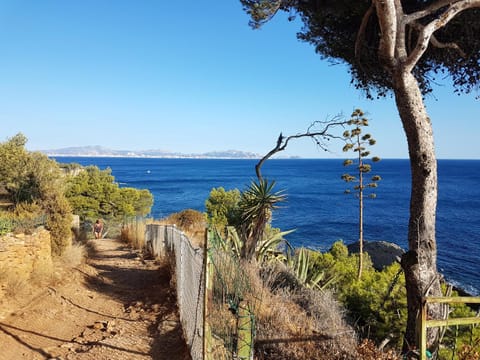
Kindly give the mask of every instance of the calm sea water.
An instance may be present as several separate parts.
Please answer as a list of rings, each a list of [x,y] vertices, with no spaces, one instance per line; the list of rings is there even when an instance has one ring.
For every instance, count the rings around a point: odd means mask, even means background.
[[[351,195],[345,195],[346,184],[339,178],[345,171],[341,160],[309,159],[282,160],[268,160],[263,167],[262,173],[264,177],[276,180],[276,190],[286,190],[289,200],[274,214],[273,225],[283,230],[296,229],[287,239],[295,246],[306,246],[327,251],[333,242],[342,238],[346,244],[357,241],[358,201]],[[158,159],[61,157],[55,160],[66,163],[75,162],[84,165],[95,165],[102,169],[109,168],[121,186],[149,189],[153,193],[155,201],[151,216],[158,218],[189,208],[205,211],[204,203],[213,187],[245,189],[255,177],[254,167],[256,160]],[[480,160],[439,160],[439,195],[437,220],[438,266],[447,279],[476,295],[480,294],[480,188],[477,183],[480,176]],[[379,174],[383,178],[376,190],[377,198],[365,200],[364,223],[365,240],[389,240],[407,249],[407,235],[410,186],[410,172],[408,160],[397,160],[385,159],[374,165],[372,174]]]

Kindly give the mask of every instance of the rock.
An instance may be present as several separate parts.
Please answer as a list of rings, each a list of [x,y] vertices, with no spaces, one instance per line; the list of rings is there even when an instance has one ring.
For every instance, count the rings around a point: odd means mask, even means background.
[[[99,330],[104,330],[106,327],[107,323],[103,321],[96,321],[93,326],[94,329]]]
[[[160,334],[165,334],[174,331],[179,325],[178,321],[170,320],[165,320],[158,325],[157,330],[158,330]]]
[[[364,247],[363,245],[364,252],[368,253],[372,261],[373,267],[378,270],[381,270],[385,267],[390,265],[395,262],[399,262],[402,256],[405,252],[401,247],[393,243],[388,242],[384,241],[364,241]],[[359,253],[359,242],[356,242],[348,245],[347,246],[349,253]]]

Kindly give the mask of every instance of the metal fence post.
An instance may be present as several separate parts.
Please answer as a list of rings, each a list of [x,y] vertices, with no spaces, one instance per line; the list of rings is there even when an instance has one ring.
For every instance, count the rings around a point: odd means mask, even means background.
[[[237,327],[237,355],[239,360],[249,360],[253,358],[253,327],[253,323],[250,310],[247,303],[245,301],[241,301],[238,308]]]

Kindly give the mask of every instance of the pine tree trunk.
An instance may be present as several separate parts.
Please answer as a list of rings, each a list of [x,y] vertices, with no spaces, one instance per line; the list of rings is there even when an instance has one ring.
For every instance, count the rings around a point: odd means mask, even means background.
[[[412,182],[408,236],[409,250],[402,258],[402,267],[405,274],[407,293],[408,317],[404,345],[404,351],[417,345],[418,338],[416,328],[417,319],[421,306],[423,296],[432,295],[437,296],[441,295],[440,278],[438,274],[436,261],[437,253],[436,249],[435,228],[437,196],[437,166],[434,148],[432,125],[426,111],[422,96],[417,81],[412,74],[400,69],[393,77],[395,96],[396,102],[408,142]],[[430,346],[434,345],[437,338],[438,329],[432,328],[427,335],[427,344]],[[440,313],[440,307],[431,306],[428,312],[429,318],[438,318]]]

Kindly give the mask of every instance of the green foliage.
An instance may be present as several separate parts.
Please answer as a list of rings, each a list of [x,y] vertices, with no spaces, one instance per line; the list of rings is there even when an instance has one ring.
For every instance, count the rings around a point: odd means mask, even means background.
[[[286,197],[282,191],[274,192],[275,181],[268,182],[265,178],[257,182],[253,181],[247,189],[241,194],[241,198],[239,204],[241,212],[241,217],[243,221],[255,223],[260,222],[266,224],[271,220],[272,211],[278,208],[278,203],[286,200]]]
[[[14,224],[19,224],[19,231],[31,231],[36,224],[39,217],[45,216],[47,229],[51,232],[52,244],[52,250],[54,254],[61,254],[71,240],[71,209],[64,195],[65,178],[57,163],[45,155],[34,152],[28,152],[24,147],[27,139],[22,134],[18,134],[0,145],[0,162],[2,166],[0,170],[0,186],[8,194],[9,200],[13,203],[12,214]]]
[[[375,340],[379,341],[389,336],[393,338],[398,346],[401,344],[403,334],[405,330],[407,316],[406,295],[405,284],[400,265],[395,263],[390,266],[385,268],[381,271],[373,271],[365,272],[361,280],[353,282],[349,287],[345,288],[342,295],[343,301],[352,316],[359,319],[358,324],[365,334],[371,334]]]
[[[357,279],[358,263],[358,254],[349,254],[346,245],[344,245],[342,241],[337,241],[332,246],[332,250],[326,253],[314,252],[311,253],[312,261],[312,267],[323,270],[327,272],[328,277],[335,277],[334,289],[336,290],[339,296],[340,300],[343,300],[343,289],[350,286]],[[366,273],[374,271],[371,261],[368,255],[364,258],[364,272]]]
[[[75,212],[80,216],[82,220],[93,219],[100,217],[118,219],[123,217],[136,216],[146,216],[150,211],[153,201],[153,195],[147,190],[142,190],[131,188],[120,188],[111,174],[111,169],[101,170],[95,166],[88,166],[75,175],[69,176],[66,192],[67,198]]]
[[[227,226],[237,226],[240,222],[240,212],[239,207],[240,195],[240,191],[237,189],[227,191],[222,187],[211,189],[209,198],[205,202],[206,211],[208,216],[208,223],[223,233]]]
[[[338,298],[345,305],[349,316],[357,325],[360,332],[363,336],[369,336],[379,342],[389,335],[396,343],[400,344],[405,327],[407,315],[405,281],[399,264],[395,263],[381,271],[376,271],[373,267],[370,259],[366,253],[362,280],[357,280],[358,254],[348,254],[348,249],[341,241],[334,243],[329,253],[312,252],[310,256],[312,263],[311,267],[324,272],[326,277],[334,277],[335,281],[328,285],[335,290]]]
[[[241,231],[244,241],[242,252],[242,257],[248,259],[252,259],[258,243],[264,238],[266,229],[271,220],[272,211],[278,208],[278,204],[286,199],[285,195],[280,191],[274,192],[275,181],[269,182],[265,179],[262,179],[258,182],[252,182],[248,188],[242,193],[239,204],[241,224]]]
[[[336,279],[335,275],[328,274],[328,270],[313,266],[312,261],[310,255],[314,253],[313,251],[307,249],[302,247],[296,253],[293,266],[293,270],[297,279],[301,284],[307,288],[313,288],[321,290],[331,285]]]
[[[265,231],[264,237],[257,243],[256,254],[256,260],[261,263],[268,263],[277,262],[284,263],[289,260],[290,254],[293,250],[290,244],[285,238],[285,236],[293,232],[294,230],[283,231],[283,232],[276,228],[273,228],[268,224]]]
[[[0,236],[2,236],[6,234],[11,232],[13,229],[13,222],[11,218],[11,217],[4,213],[1,213],[0,216]]]
[[[446,328],[439,350],[439,359],[442,360],[471,360],[480,358],[480,325],[451,326]],[[463,303],[457,303],[449,305],[449,318],[474,317],[479,315],[474,309]],[[452,291],[451,296],[455,297],[459,296],[458,291]],[[444,283],[441,289],[445,292],[446,285]],[[476,357],[474,357],[476,352]]]
[[[298,16],[302,23],[302,29],[297,35],[298,39],[312,45],[319,56],[335,63],[343,62],[347,64],[355,86],[366,91],[368,97],[372,97],[375,93],[379,96],[385,96],[392,87],[392,77],[383,67],[385,59],[379,58],[378,52],[382,35],[377,16],[373,17],[368,15],[371,8],[371,1],[289,1],[267,0],[240,0],[244,9],[251,17],[250,25],[256,28],[267,22],[279,11],[286,12],[289,20]],[[480,82],[480,47],[477,35],[480,31],[479,10],[469,7],[450,20],[442,23],[442,27],[434,35],[441,44],[456,44],[461,51],[453,51],[449,46],[428,46],[421,59],[419,59],[413,72],[424,94],[432,90],[431,85],[448,74],[457,90],[468,92],[477,89]],[[445,15],[436,5],[439,1],[418,1],[402,1],[402,10],[411,16],[431,21]],[[396,43],[404,43],[409,50],[414,49],[415,42],[423,28],[414,29],[409,25],[405,25],[412,31],[405,32],[406,38]],[[426,11],[421,15],[417,13],[424,10],[431,6],[430,14]],[[394,22],[399,19],[389,19]],[[399,17],[404,15],[399,13]]]

